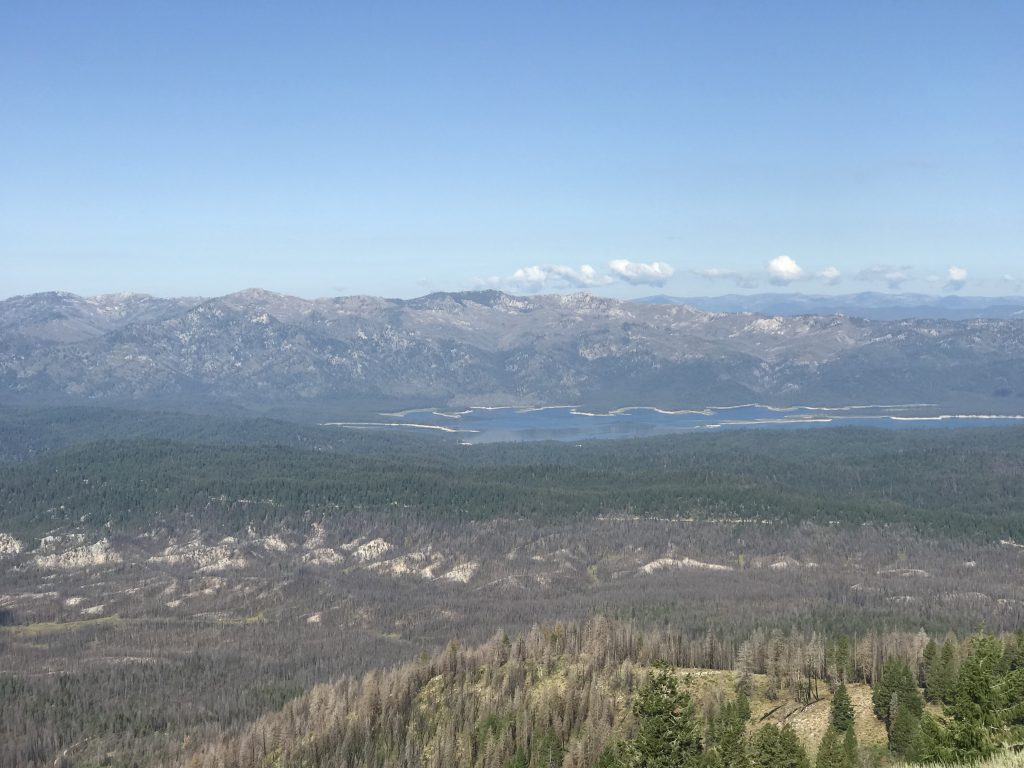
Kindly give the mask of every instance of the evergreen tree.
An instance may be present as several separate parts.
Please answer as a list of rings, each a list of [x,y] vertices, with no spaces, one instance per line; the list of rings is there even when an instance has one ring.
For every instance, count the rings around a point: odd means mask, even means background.
[[[735,704],[738,718],[744,723],[750,719],[751,712],[748,694],[743,689],[738,690]]]
[[[989,724],[993,715],[1001,706],[994,678],[1001,659],[1001,645],[996,638],[977,638],[973,640],[971,652],[959,672],[951,697],[950,713],[956,720]]]
[[[1024,630],[1018,630],[1010,641],[1007,642],[1003,655],[1004,659],[1004,669],[1008,672],[1024,669]]]
[[[872,691],[872,700],[874,711],[877,717],[886,723],[887,729],[891,728],[894,715],[890,710],[894,702],[901,709],[906,709],[914,719],[919,718],[923,710],[923,701],[916,685],[916,681],[909,668],[903,661],[894,658],[886,661],[879,680]]]
[[[936,702],[940,700],[935,696],[934,686],[935,676],[940,659],[938,647],[934,639],[929,639],[922,653],[922,679],[920,680],[925,690],[925,699],[930,702]]]
[[[638,722],[637,734],[626,744],[627,764],[630,768],[683,768],[697,765],[702,751],[700,724],[695,716],[695,705],[688,693],[679,689],[678,682],[672,670],[666,664],[659,664],[634,701],[633,712]]]
[[[736,703],[724,708],[717,733],[716,752],[724,768],[749,768],[750,763],[748,757],[745,733],[745,718],[741,718],[741,713]]]
[[[623,768],[623,764],[620,752],[617,744],[608,744],[602,751],[598,758],[596,768]]]
[[[763,726],[752,737],[750,747],[750,760],[752,768],[810,768],[810,763],[805,750],[794,729],[788,724],[781,728],[770,723]]]
[[[854,714],[851,702],[845,684],[841,684],[836,690],[833,696],[832,702],[830,723],[833,728],[840,732],[844,732],[853,726],[854,718]]]
[[[753,689],[753,678],[749,670],[745,668],[739,670],[735,686],[738,695],[742,694],[744,696],[748,698]]]
[[[891,719],[889,730],[889,748],[894,754],[911,758],[912,748],[918,738],[919,718],[910,707],[899,704],[895,709],[895,714]],[[898,698],[898,694],[894,694],[894,698]]]
[[[778,741],[781,759],[778,768],[810,768],[810,762],[805,749],[796,732],[790,725],[786,724],[780,729]]]
[[[560,739],[552,728],[547,728],[543,733],[534,751],[536,756],[535,765],[539,768],[560,768],[563,762],[564,752]]]
[[[850,641],[848,637],[843,634],[836,642],[833,651],[833,661],[836,678],[840,683],[845,683],[849,677],[851,666],[851,656]]]
[[[996,684],[995,673],[1001,658],[1001,646],[996,638],[983,638],[973,639],[971,652],[960,669],[947,711],[952,718],[950,733],[955,753],[967,759],[980,759],[992,753],[997,747],[996,732],[1001,729],[1001,714],[1006,711],[1005,697],[1001,693],[1007,686]]]
[[[857,764],[858,746],[854,728],[852,724],[845,730],[843,741],[843,747],[846,763],[846,768],[856,768]]]
[[[958,672],[956,660],[956,649],[952,638],[947,638],[944,642],[935,666],[935,671],[933,675],[933,682],[929,683],[930,689],[934,689],[934,701],[950,703]]]
[[[920,720],[916,739],[912,751],[912,758],[916,761],[923,763],[939,763],[948,764],[957,762],[956,757],[950,746],[949,735],[936,718],[926,712]]]
[[[750,747],[750,756],[752,768],[779,768],[783,762],[780,730],[774,723],[768,723],[760,728],[753,736]]]
[[[519,748],[508,763],[506,764],[506,768],[529,768],[530,761],[526,752],[521,748]]]
[[[818,749],[815,768],[847,768],[846,757],[842,742],[837,731],[830,726],[825,732]]]

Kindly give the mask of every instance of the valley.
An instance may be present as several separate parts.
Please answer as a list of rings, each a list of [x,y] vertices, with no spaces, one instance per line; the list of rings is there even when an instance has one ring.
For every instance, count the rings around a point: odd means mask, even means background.
[[[301,428],[267,421],[231,423],[242,442],[186,442],[148,437],[78,441],[117,424],[100,411],[79,414],[83,431],[68,443],[0,466],[0,685],[6,686],[4,760],[14,765],[49,761],[64,748],[75,765],[178,764],[199,744],[216,742],[322,683],[357,678],[437,652],[453,639],[472,647],[501,632],[517,636],[544,622],[587,622],[596,614],[643,628],[676,627],[680,666],[707,667],[707,643],[719,649],[713,667],[732,670],[739,647],[752,634],[774,630],[857,638],[883,628],[908,634],[1014,630],[1024,622],[1024,537],[1018,504],[1024,493],[1020,429],[739,431],[625,441],[506,443],[465,446],[452,437]],[[32,429],[40,414],[11,412],[1,431],[12,455],[40,444]],[[135,414],[116,427],[135,433],[172,424],[159,415]],[[290,448],[254,442],[281,433],[318,447]],[[193,429],[183,416],[172,421],[176,430]]]

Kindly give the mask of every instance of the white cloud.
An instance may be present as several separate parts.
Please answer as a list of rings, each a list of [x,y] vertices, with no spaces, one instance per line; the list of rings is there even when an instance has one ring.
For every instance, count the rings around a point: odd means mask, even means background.
[[[692,270],[693,274],[709,279],[735,279],[743,276],[735,270],[724,269],[720,268],[708,268],[699,270]]]
[[[830,266],[817,273],[816,277],[823,281],[829,285],[834,285],[840,282],[841,276],[841,272],[834,266]]]
[[[801,267],[790,257],[786,255],[782,255],[772,259],[768,263],[767,270],[770,276],[771,282],[777,285],[786,285],[803,277],[804,273]]]
[[[713,267],[696,270],[691,270],[691,274],[713,281],[722,280],[733,281],[738,287],[745,288],[753,288],[757,286],[757,281],[750,276],[736,270]]]
[[[534,265],[517,269],[508,281],[520,289],[537,290],[548,288],[567,287],[582,288],[606,285],[612,282],[611,278],[606,275],[600,275],[591,265],[583,265],[578,269],[561,265]]]
[[[662,262],[654,262],[648,263],[634,262],[624,259],[617,259],[609,262],[607,267],[620,279],[633,285],[649,285],[662,286],[674,273],[674,268],[669,264]]]
[[[957,291],[961,290],[967,284],[967,270],[963,268],[951,265],[948,269],[947,274],[947,281],[945,286],[948,290]]]
[[[912,277],[909,267],[894,267],[883,265],[879,265],[863,269],[855,276],[859,280],[867,282],[884,282],[888,288],[894,290],[898,289]]]

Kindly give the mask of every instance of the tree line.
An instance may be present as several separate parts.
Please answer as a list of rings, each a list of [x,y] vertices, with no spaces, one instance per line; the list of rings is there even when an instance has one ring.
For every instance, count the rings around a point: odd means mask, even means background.
[[[727,434],[711,436],[615,441],[615,446],[542,444],[464,447],[442,443],[362,437],[357,444],[323,450],[317,447],[191,443],[146,439],[99,442],[44,454],[29,461],[0,465],[0,520],[10,529],[39,532],[81,519],[98,528],[109,523],[121,529],[153,525],[197,525],[228,531],[293,523],[360,510],[383,514],[401,509],[455,521],[516,517],[559,519],[628,514],[709,519],[763,519],[783,523],[896,525],[933,536],[1024,538],[1024,523],[1017,511],[1024,496],[1024,430],[989,430],[987,442],[941,430],[927,435],[836,429],[824,440],[822,432]]]

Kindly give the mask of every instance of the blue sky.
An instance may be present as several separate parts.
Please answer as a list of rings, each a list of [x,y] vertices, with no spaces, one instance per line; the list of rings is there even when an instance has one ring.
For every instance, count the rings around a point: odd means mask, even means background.
[[[61,288],[83,294],[138,290],[163,295],[214,295],[254,286],[305,296],[363,293],[400,296],[491,286],[519,292],[586,290],[617,296],[780,290],[827,293],[878,290],[1003,294],[1022,292],[1024,260],[1024,2],[605,2],[428,3],[108,2],[5,3],[0,19],[0,296]]]

